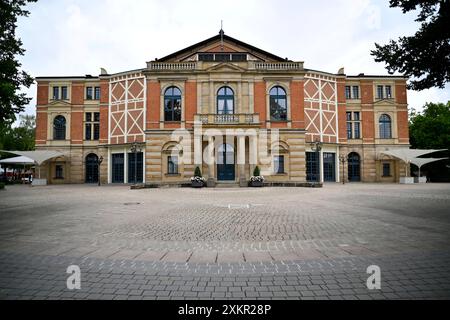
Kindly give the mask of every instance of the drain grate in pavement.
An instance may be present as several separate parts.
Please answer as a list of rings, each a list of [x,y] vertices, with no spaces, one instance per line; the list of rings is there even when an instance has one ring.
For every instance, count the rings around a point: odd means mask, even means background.
[[[126,203],[123,204],[127,206],[134,205],[139,205],[142,203],[138,202],[128,202]]]

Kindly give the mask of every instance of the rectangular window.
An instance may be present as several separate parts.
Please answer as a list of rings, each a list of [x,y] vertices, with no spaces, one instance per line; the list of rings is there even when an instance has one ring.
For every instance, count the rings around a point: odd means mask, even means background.
[[[198,61],[203,61],[207,62],[214,61],[214,55],[212,54],[199,54],[198,59],[200,60]]]
[[[98,112],[93,112],[95,113],[87,112],[89,113],[85,113],[85,140],[99,140],[100,124],[99,122],[100,118],[100,113]]]
[[[382,85],[378,85],[377,88],[377,98],[379,99],[383,99],[384,97],[383,91],[383,87]]]
[[[352,98],[355,99],[359,99],[359,87],[357,86],[353,86],[352,89]]]
[[[345,89],[346,99],[351,99],[351,88],[350,86],[346,86]]]
[[[354,122],[354,139],[360,139],[360,122]]]
[[[93,98],[92,91],[92,87],[86,87],[86,100],[92,100]]]
[[[68,93],[67,86],[62,86],[61,89],[61,99],[64,100],[68,100]]]
[[[178,157],[176,156],[168,156],[168,174],[178,174]]]
[[[387,99],[391,99],[392,98],[392,94],[391,87],[392,86],[389,85],[385,86],[385,90],[386,96]]]
[[[275,156],[274,159],[274,171],[276,174],[280,174],[285,173],[284,168],[284,156]]]
[[[100,130],[99,123],[94,123],[94,129],[93,136],[93,140],[99,140],[99,132]]]
[[[53,98],[54,100],[58,100],[59,98],[59,87],[53,87]]]
[[[390,169],[390,163],[383,163],[383,177],[389,177],[391,176]]]
[[[247,54],[243,53],[244,54],[239,54],[240,53],[236,54],[232,54],[232,61],[240,62],[245,61],[247,61]]]
[[[360,112],[347,112],[346,119],[347,117],[347,138],[350,139],[359,139],[361,138],[360,129]]]
[[[63,165],[56,165],[55,168],[55,179],[64,179],[63,174]]]
[[[352,131],[352,127],[353,127],[351,122],[347,122],[347,137],[348,139],[352,139],[353,136]]]
[[[352,119],[352,113],[350,112],[346,112],[346,117],[347,121],[351,121]]]
[[[94,99],[96,100],[100,100],[100,87],[95,87],[94,92]]]
[[[91,130],[92,126],[91,123],[86,123],[85,126],[85,140],[91,140],[92,135]]]

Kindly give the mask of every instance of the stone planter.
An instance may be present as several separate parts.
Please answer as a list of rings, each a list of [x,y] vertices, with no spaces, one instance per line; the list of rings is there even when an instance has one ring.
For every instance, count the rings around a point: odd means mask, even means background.
[[[46,186],[47,184],[47,179],[38,179],[34,178],[32,182],[32,186]]]
[[[200,188],[204,187],[204,183],[200,181],[191,181],[191,186],[194,188]]]
[[[250,181],[249,184],[250,187],[263,187],[264,182],[262,181]]]
[[[414,177],[414,182],[417,183],[426,183],[427,181],[427,177]]]
[[[414,177],[400,177],[400,179],[399,183],[402,184],[414,184]]]

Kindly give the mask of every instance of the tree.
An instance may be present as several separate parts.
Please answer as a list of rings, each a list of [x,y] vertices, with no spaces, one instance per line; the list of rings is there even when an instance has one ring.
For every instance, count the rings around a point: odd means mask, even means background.
[[[34,2],[37,0],[0,0],[0,124],[10,124],[16,120],[15,114],[22,112],[31,99],[24,93],[18,93],[22,87],[30,87],[34,80],[29,74],[22,70],[20,70],[21,64],[17,59],[17,55],[24,55],[25,50],[22,47],[22,41],[15,36],[17,24],[17,18],[20,16],[28,16],[29,12],[23,9],[27,2]],[[4,131],[8,126],[3,126]]]
[[[20,115],[20,122],[19,126],[14,128],[10,126],[5,126],[0,129],[0,150],[10,150],[25,151],[34,150],[35,144],[35,115]]]
[[[450,100],[447,104],[439,103],[427,103],[424,107],[423,112],[419,113],[413,110],[410,115],[409,127],[411,148],[417,149],[448,149],[445,151],[438,152],[425,156],[437,158],[450,157]],[[422,171],[427,173],[428,178],[432,181],[450,181],[450,160],[443,160],[425,165]]]
[[[410,116],[410,142],[412,148],[429,149],[446,149],[450,148],[450,100],[447,104],[439,103],[428,103],[425,105],[422,113],[412,112]]]
[[[433,87],[443,88],[450,79],[450,30],[449,26],[450,16],[450,1],[446,0],[390,0],[390,7],[401,7],[404,13],[414,10],[419,6],[420,12],[416,21],[421,23],[420,29],[413,36],[401,37],[396,41],[391,39],[389,43],[383,46],[375,43],[376,49],[371,51],[371,55],[375,56],[375,62],[384,62],[389,73],[398,72],[408,77],[413,78],[408,85],[408,88],[419,91],[425,89]]]

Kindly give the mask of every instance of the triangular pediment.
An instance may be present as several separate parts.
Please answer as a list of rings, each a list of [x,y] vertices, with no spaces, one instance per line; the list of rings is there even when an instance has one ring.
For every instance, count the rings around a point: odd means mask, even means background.
[[[377,100],[373,103],[376,104],[388,104],[395,105],[395,100],[393,99],[379,99],[381,100]]]
[[[249,59],[251,60],[267,62],[281,62],[287,60],[263,50],[241,41],[226,35],[222,31],[217,35],[207,39],[157,60],[159,62],[182,62],[195,60],[198,53],[245,53],[249,55]]]
[[[71,105],[70,102],[63,100],[53,100],[48,104],[51,105],[67,106],[70,106]]]
[[[208,68],[204,71],[211,72],[222,72],[220,73],[227,72],[241,72],[246,71],[245,69],[234,64],[229,62],[223,62]]]

